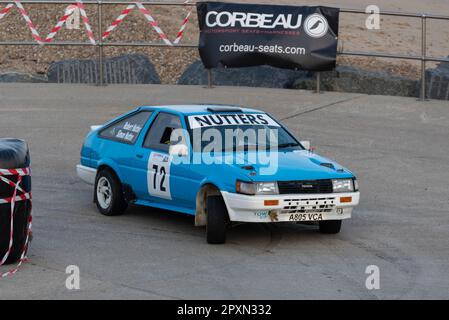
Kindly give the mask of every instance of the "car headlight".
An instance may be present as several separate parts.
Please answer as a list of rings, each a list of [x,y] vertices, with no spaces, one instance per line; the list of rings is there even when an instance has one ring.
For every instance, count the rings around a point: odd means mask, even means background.
[[[236,183],[236,192],[239,193],[250,195],[268,195],[279,194],[279,192],[277,182],[245,182],[237,180]]]
[[[352,179],[333,179],[332,181],[333,187],[333,191],[334,193],[343,192],[353,192],[354,190],[354,180]]]

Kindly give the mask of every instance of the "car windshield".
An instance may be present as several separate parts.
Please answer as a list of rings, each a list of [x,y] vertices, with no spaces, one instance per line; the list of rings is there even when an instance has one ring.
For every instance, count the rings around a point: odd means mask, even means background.
[[[303,150],[303,148],[294,137],[281,126],[264,113],[263,116],[267,119],[266,124],[229,124],[223,120],[223,124],[215,118],[207,118],[204,120],[212,120],[201,127],[201,123],[193,122],[190,116],[187,120],[190,124],[190,136],[194,152],[219,152],[271,150],[276,149],[284,149],[286,148]],[[242,119],[246,120],[245,116],[251,117],[251,115],[242,115],[238,119]],[[233,123],[238,122],[231,119],[229,122]],[[226,115],[219,115],[225,118]]]

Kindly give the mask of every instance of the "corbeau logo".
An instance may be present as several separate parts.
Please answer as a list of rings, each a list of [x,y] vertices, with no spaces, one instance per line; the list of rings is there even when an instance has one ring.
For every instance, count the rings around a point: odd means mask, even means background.
[[[285,29],[300,29],[302,22],[302,14],[297,15],[289,14],[281,14],[277,15],[271,14],[249,13],[241,12],[232,12],[224,11],[220,12],[214,11],[209,11],[206,16],[206,25],[209,27],[234,27],[255,28],[274,29],[278,27],[281,27]]]
[[[313,14],[309,16],[308,16],[306,20],[305,19],[304,28],[305,31],[310,37],[315,38],[320,38],[327,34],[328,30],[329,27],[328,22],[325,17],[319,14]]]
[[[298,29],[302,26],[303,16],[302,14],[295,15],[293,14],[280,14],[276,15],[272,14],[248,13],[242,12],[232,12],[224,11],[220,12],[214,11],[209,11],[206,15],[206,25],[209,27],[236,27],[253,28],[274,29],[281,26],[284,29]],[[313,38],[322,38],[328,31],[329,26],[325,17],[320,14],[316,13],[311,15],[310,15],[305,19],[304,28],[306,34]]]

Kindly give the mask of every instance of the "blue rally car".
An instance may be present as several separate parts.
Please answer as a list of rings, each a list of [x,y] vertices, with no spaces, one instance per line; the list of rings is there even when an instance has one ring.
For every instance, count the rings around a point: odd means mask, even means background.
[[[81,150],[81,162],[77,167],[77,173],[81,179],[94,186],[94,201],[102,214],[109,216],[122,214],[129,204],[148,206],[180,212],[195,216],[195,226],[206,226],[207,242],[212,243],[225,243],[227,228],[234,222],[253,222],[260,223],[299,222],[316,223],[322,233],[334,234],[340,231],[342,220],[350,218],[354,207],[360,202],[357,180],[349,170],[334,162],[310,151],[305,142],[300,142],[283,126],[267,113],[258,110],[231,106],[212,105],[168,106],[140,107],[100,126],[92,126]]]

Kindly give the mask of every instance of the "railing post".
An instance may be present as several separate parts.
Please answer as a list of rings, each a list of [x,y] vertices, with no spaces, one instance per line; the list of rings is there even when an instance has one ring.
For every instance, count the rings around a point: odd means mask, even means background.
[[[320,94],[321,92],[321,72],[316,72],[316,88],[315,93],[316,93]]]
[[[97,22],[98,41],[97,43],[98,49],[97,48],[98,53],[98,72],[97,85],[99,86],[103,86],[104,84],[104,75],[103,60],[103,56],[102,35],[101,33],[102,29],[102,1],[98,0],[97,5],[97,10],[98,16]]]
[[[424,13],[421,17],[422,26],[421,27],[422,34],[421,39],[422,44],[421,53],[421,89],[420,98],[421,102],[426,100],[426,68],[427,46],[427,18],[425,14]]]
[[[212,69],[207,69],[208,77],[208,86],[209,90],[211,88],[213,88],[213,80]]]

